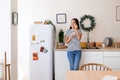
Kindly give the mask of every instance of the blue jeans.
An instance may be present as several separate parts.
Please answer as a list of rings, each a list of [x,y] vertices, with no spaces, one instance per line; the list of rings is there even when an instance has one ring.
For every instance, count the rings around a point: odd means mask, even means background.
[[[67,55],[69,62],[70,66],[70,70],[78,70],[79,69],[79,65],[81,57],[81,50],[78,50],[74,51],[69,51],[68,50]]]

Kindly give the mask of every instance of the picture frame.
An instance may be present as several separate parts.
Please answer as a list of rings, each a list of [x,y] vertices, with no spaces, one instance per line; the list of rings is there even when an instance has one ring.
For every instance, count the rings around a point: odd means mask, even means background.
[[[116,6],[116,21],[120,21],[120,6]]]
[[[12,12],[12,23],[13,25],[17,25],[18,23],[18,13],[16,12]]]
[[[64,13],[58,13],[60,14],[56,14],[56,23],[59,24],[65,24],[66,22],[66,14]]]

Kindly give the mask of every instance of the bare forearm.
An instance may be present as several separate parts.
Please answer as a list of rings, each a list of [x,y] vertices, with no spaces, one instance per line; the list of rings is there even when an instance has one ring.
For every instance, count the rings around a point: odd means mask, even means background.
[[[77,30],[76,31],[76,35],[79,42],[81,39],[82,33]]]
[[[67,44],[71,41],[72,37],[66,37],[66,41],[65,39],[66,44]]]

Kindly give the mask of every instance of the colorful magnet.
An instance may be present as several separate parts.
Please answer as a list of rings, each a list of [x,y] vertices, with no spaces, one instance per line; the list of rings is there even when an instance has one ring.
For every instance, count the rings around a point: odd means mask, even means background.
[[[41,47],[40,50],[40,52],[43,52],[44,51],[44,47]]]
[[[46,49],[44,49],[44,53],[47,53],[49,51]]]
[[[39,58],[38,59],[38,54],[39,53],[35,52],[33,54],[32,52],[33,58],[33,60],[38,60]]]
[[[36,39],[36,35],[32,35],[32,41],[35,41]]]
[[[40,47],[40,52],[42,52],[47,53],[48,51],[45,47],[41,46],[43,47]]]
[[[45,43],[45,40],[41,40],[40,43]]]

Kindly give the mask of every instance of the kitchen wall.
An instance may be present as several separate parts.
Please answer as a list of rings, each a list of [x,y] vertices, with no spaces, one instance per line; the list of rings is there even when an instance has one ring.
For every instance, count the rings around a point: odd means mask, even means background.
[[[1,54],[0,59],[2,57],[3,59],[5,50],[7,52],[7,56],[10,56],[6,58],[10,58],[8,60],[9,62],[7,63],[10,63],[10,59],[11,47],[10,49],[11,45],[11,33],[10,35],[11,31],[10,24],[11,19],[10,21],[10,15],[9,17],[10,13],[10,0],[3,0],[5,1],[0,1],[0,29],[1,27],[0,32],[0,56]]]
[[[116,5],[117,7],[120,3],[120,1],[118,0],[99,0],[101,1],[95,0],[61,0],[33,0],[35,1],[31,0],[27,1],[28,0],[19,0],[18,5],[20,19],[19,17],[19,23],[21,28],[24,27],[24,29],[32,24],[33,24],[34,21],[43,21],[47,19],[51,19],[56,26],[58,32],[60,28],[61,28],[65,30],[69,27],[71,18],[75,17],[79,19],[85,14],[89,14],[94,16],[96,18],[96,22],[97,24],[95,30],[90,33],[91,41],[103,41],[104,38],[108,36],[113,37],[115,41],[120,41],[120,36],[118,36],[120,27],[119,21],[116,21]],[[66,13],[67,15],[67,23],[65,24],[57,24],[56,21],[56,14],[58,13]],[[82,41],[85,41],[86,36],[83,36]],[[86,35],[86,33],[83,34]],[[58,38],[57,39],[58,41]]]
[[[0,70],[3,69],[4,69],[3,66],[4,58],[4,54],[6,50],[7,56],[7,64],[12,64],[11,67],[11,71],[12,71],[11,75],[11,79],[13,80],[17,80],[17,25],[12,25],[11,22],[12,21],[11,12],[16,11],[17,9],[17,0],[0,0],[0,23],[1,21],[0,25],[1,23],[0,29],[1,27],[0,32]],[[3,74],[4,75],[2,71],[0,71],[0,76],[0,80],[4,80],[2,79],[1,78],[3,78]]]
[[[28,67],[29,67],[27,63],[28,63],[28,57],[27,57],[29,54],[29,29],[30,25],[32,25],[34,21],[43,21],[48,19],[52,20],[55,25],[57,29],[57,32],[56,37],[57,35],[56,41],[58,41],[58,33],[61,28],[65,31],[69,28],[70,22],[73,17],[75,17],[79,19],[80,21],[80,17],[81,17],[86,14],[89,14],[94,16],[96,20],[96,28],[91,32],[90,33],[90,41],[97,41],[101,42],[103,41],[105,37],[113,37],[114,41],[118,42],[119,40],[120,42],[120,31],[119,33],[120,27],[120,22],[118,21],[116,21],[116,6],[120,5],[120,1],[118,0],[18,0],[18,11],[19,15],[18,36],[18,48],[19,64],[21,65],[22,69],[22,73],[25,73],[23,74],[28,75],[29,70]],[[58,13],[66,13],[67,17],[67,23],[65,24],[57,24],[56,21],[56,14]],[[86,32],[83,31],[83,34],[82,41],[86,41]]]
[[[11,29],[10,25],[11,27],[10,20],[11,22],[10,13],[10,8],[11,10],[10,4],[10,0],[0,0],[0,80],[2,80],[3,76],[3,72],[1,71],[3,68],[2,69],[4,60],[4,56],[5,50],[7,53],[7,63],[11,63]]]
[[[11,63],[11,29],[10,24],[11,20],[10,15],[10,0],[0,0],[0,29],[1,27],[0,32],[0,65],[3,65],[1,63],[5,60],[3,59],[4,57],[5,50],[7,53],[7,63]],[[1,73],[3,71],[0,71],[0,75]],[[1,75],[0,77],[1,79]]]

